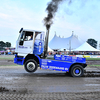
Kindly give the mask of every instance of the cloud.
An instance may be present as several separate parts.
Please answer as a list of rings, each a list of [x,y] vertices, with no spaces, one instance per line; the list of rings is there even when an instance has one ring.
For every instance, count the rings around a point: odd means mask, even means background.
[[[40,22],[40,19],[42,24],[42,18],[43,20],[42,15],[44,18],[43,14],[44,15],[43,13],[37,13],[37,11],[36,10],[32,10],[34,11],[27,9],[29,8],[22,7],[18,5],[15,5],[16,2],[9,2],[11,3],[7,5],[8,4],[5,4],[2,6],[1,4],[0,9],[1,9],[0,12],[0,27],[7,27],[15,29],[18,29],[18,27],[23,26],[30,26],[31,28],[31,24],[33,26],[37,25],[38,22]],[[6,5],[5,8],[4,5]]]
[[[36,12],[38,11],[32,11],[27,8],[17,5],[19,4],[15,2],[13,2],[9,0],[10,1],[8,2],[10,3],[4,2],[2,3],[0,7],[0,40],[2,40],[6,42],[8,41],[11,42],[13,46],[14,46],[16,42],[15,41],[17,40],[19,33],[18,35],[18,31],[19,31],[21,27],[32,29],[35,29],[37,27],[38,29],[40,25],[43,26],[42,21],[42,17],[44,17],[43,14],[39,13]],[[5,0],[7,1],[8,1],[8,0]],[[42,30],[42,27],[41,28]]]
[[[3,19],[8,19],[10,16],[6,14],[2,13],[0,13],[0,18]]]
[[[65,4],[66,1],[61,5],[59,11],[67,15],[64,16],[70,15],[68,16],[72,17],[70,16],[75,16],[79,18],[82,23],[83,20],[83,22],[87,21],[91,19],[97,18],[98,15],[100,18],[100,14],[98,14],[100,10],[100,5],[99,7],[100,3],[100,0],[91,0],[93,1],[89,0],[72,0],[72,2],[69,6],[66,2]]]

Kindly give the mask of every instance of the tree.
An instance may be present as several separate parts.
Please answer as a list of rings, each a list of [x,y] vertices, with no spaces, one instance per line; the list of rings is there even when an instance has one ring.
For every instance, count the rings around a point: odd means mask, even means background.
[[[2,41],[0,41],[0,50],[4,50],[4,47],[11,47],[11,43],[10,42],[6,42],[6,43]]]
[[[5,43],[2,41],[0,41],[0,50],[4,50],[3,46],[4,47],[5,47]]]
[[[89,39],[88,38],[87,43],[89,43],[92,47],[97,48],[97,41],[94,39]]]
[[[5,47],[11,47],[11,43],[10,42],[6,42],[5,45]]]

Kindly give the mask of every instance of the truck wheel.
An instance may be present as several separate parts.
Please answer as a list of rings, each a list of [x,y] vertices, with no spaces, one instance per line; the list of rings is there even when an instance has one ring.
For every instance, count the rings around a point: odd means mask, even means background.
[[[26,61],[24,65],[25,70],[28,72],[35,72],[37,70],[38,66],[37,62],[35,60],[29,59],[31,60]]]
[[[70,71],[71,76],[74,77],[80,77],[84,74],[84,70],[82,66],[77,64],[75,65],[73,65]]]

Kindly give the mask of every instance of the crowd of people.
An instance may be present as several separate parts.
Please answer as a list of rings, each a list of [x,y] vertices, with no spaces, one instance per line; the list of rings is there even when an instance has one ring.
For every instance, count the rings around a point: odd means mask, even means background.
[[[5,50],[0,51],[0,55],[14,55],[15,53],[15,48],[5,48]]]
[[[81,52],[69,51],[71,52],[67,51],[50,51],[49,50],[48,55],[56,55],[54,54],[63,55],[100,55],[100,52],[91,52],[87,51]]]
[[[81,52],[83,51],[59,51],[55,50],[57,51],[48,51],[48,55],[56,55],[54,54],[63,55],[100,55],[100,52],[99,51],[95,52],[85,51]],[[0,55],[14,55],[15,53],[15,48],[14,50],[10,50],[0,51]]]
[[[0,51],[0,55],[14,55],[16,53],[13,51],[9,51],[11,52],[5,51]]]

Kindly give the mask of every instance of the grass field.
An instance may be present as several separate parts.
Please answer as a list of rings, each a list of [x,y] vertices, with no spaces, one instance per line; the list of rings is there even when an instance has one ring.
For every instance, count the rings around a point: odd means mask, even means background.
[[[0,55],[0,60],[13,60],[14,59],[14,55]]]
[[[0,60],[13,60],[14,59],[14,55],[0,55]],[[86,60],[100,60],[100,58],[86,58]],[[53,59],[53,57],[47,57],[47,59]]]
[[[86,60],[100,60],[100,58],[86,58]]]
[[[100,67],[100,65],[87,65],[89,66],[93,66]]]

